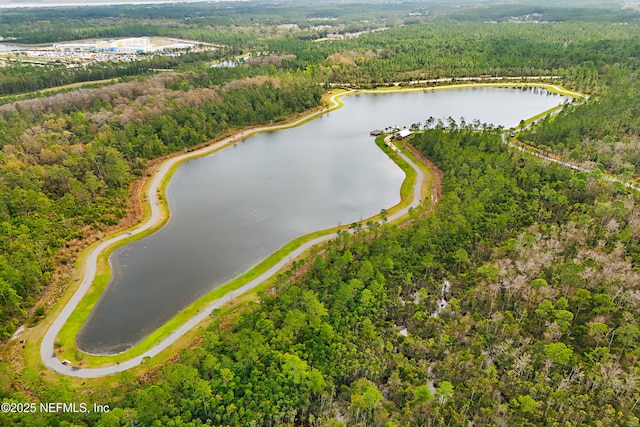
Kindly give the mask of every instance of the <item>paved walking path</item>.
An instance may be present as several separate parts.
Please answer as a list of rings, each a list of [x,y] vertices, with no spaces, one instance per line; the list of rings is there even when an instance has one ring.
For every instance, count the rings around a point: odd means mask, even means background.
[[[156,225],[161,218],[161,212],[158,195],[163,180],[176,164],[190,158],[209,153],[236,142],[256,133],[293,127],[322,113],[318,112],[308,116],[303,117],[293,122],[279,125],[267,126],[246,130],[199,150],[172,158],[163,163],[153,177],[147,193],[151,209],[151,217],[138,228],[107,240],[92,250],[87,259],[85,265],[83,280],[71,299],[56,318],[41,341],[40,351],[42,360],[48,368],[65,375],[84,378],[94,378],[110,375],[130,369],[140,364],[145,358],[157,355],[209,316],[212,311],[224,305],[235,298],[253,289],[274,275],[294,259],[313,246],[337,237],[336,233],[319,237],[300,246],[260,276],[240,288],[230,292],[208,306],[173,332],[158,344],[141,355],[115,365],[101,368],[81,368],[63,364],[55,353],[54,343],[56,337],[90,287],[95,277],[98,256],[109,246],[122,240],[141,233]],[[420,192],[424,174],[420,168],[403,153],[398,154],[418,173],[413,193],[413,200],[409,206],[389,216],[388,220],[393,220],[407,214],[410,208],[416,208],[420,203]],[[344,94],[336,94],[329,98],[332,104],[331,109],[339,107],[337,98]]]
[[[109,246],[124,239],[143,232],[156,225],[162,216],[158,197],[160,186],[167,175],[176,164],[190,158],[209,153],[236,142],[256,133],[283,129],[296,126],[328,111],[324,110],[285,124],[260,127],[242,131],[232,136],[199,150],[172,158],[164,162],[154,176],[148,191],[148,197],[151,208],[151,217],[138,228],[103,242],[90,253],[86,261],[83,279],[78,289],[46,333],[41,344],[41,357],[46,366],[55,371],[65,375],[86,378],[100,377],[124,371],[139,365],[147,357],[153,357],[168,347],[186,333],[208,317],[213,310],[221,307],[232,300],[256,287],[285,267],[289,262],[313,246],[337,237],[336,233],[319,237],[304,244],[289,254],[263,274],[240,288],[230,292],[208,306],[178,328],[158,344],[141,355],[115,365],[101,368],[80,368],[66,365],[54,354],[54,341],[59,332],[90,287],[95,277],[98,255]],[[389,216],[388,220],[393,220],[407,214],[409,209],[418,207],[421,202],[421,185],[425,178],[421,168],[400,151],[399,154],[416,172],[417,176],[413,191],[413,200],[409,206]],[[585,168],[547,156],[532,149],[508,141],[507,136],[503,132],[502,137],[505,144],[518,150],[578,171],[589,172]],[[616,178],[605,176],[604,179],[613,182],[618,182],[633,190],[640,191],[639,187]],[[337,108],[339,104],[337,98],[345,93],[330,96],[331,109]],[[359,91],[360,93],[374,91]]]

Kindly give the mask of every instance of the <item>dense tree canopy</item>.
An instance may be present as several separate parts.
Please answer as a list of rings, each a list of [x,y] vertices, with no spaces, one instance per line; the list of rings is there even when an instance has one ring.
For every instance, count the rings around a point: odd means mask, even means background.
[[[56,261],[66,264],[72,261],[64,247],[108,226],[116,225],[126,214],[126,201],[129,184],[143,172],[147,161],[199,144],[240,127],[282,120],[290,115],[315,107],[320,103],[320,87],[302,78],[293,78],[284,74],[279,78],[257,77],[217,86],[189,89],[189,78],[162,76],[144,83],[134,82],[98,90],[91,94],[60,95],[54,108],[38,99],[6,107],[0,122],[0,223],[0,287],[2,294],[0,335],[6,340],[18,326],[12,318],[19,319],[34,302],[42,288],[52,281]],[[182,87],[176,91],[164,85]]]
[[[503,144],[500,128],[450,121],[416,128],[410,143],[445,172],[441,200],[437,205],[416,209],[403,227],[369,223],[354,227],[281,274],[272,288],[228,318],[214,312],[212,325],[171,363],[153,369],[143,378],[124,372],[114,385],[90,389],[63,379],[54,384],[47,382],[36,365],[17,370],[9,362],[0,362],[0,398],[4,402],[84,402],[110,405],[110,413],[0,413],[0,425],[302,426],[373,425],[637,425],[640,421],[638,370],[640,327],[640,257],[638,196],[624,187],[601,179],[604,170],[630,180],[638,179],[638,29],[632,11],[543,7],[542,15],[555,16],[554,23],[508,23],[505,13],[521,17],[536,11],[525,5],[499,9],[473,8],[481,22],[466,8],[433,18],[417,5],[407,3],[366,22],[348,17],[362,12],[362,5],[324,9],[265,5],[259,14],[212,13],[194,13],[190,6],[135,8],[131,20],[148,12],[145,31],[228,41],[229,55],[249,50],[260,55],[236,68],[210,68],[210,55],[142,61],[130,70],[112,64],[70,72],[59,67],[29,67],[13,64],[0,70],[6,93],[17,93],[78,80],[83,73],[141,77],[105,87],[5,103],[0,108],[0,336],[7,339],[24,320],[37,321],[47,310],[39,298],[44,287],[65,288],[65,266],[73,263],[77,250],[132,215],[127,202],[130,186],[158,158],[204,143],[241,127],[281,120],[320,105],[324,83],[367,85],[441,77],[557,75],[571,89],[587,91],[592,97],[516,135],[522,141],[594,169],[581,174],[514,150]],[[88,31],[80,22],[88,17],[100,23],[113,8],[75,11],[58,34],[37,12],[25,11],[46,40]],[[15,11],[0,18],[17,35],[26,33],[24,20]],[[358,37],[325,39],[329,31],[312,24],[335,25],[342,33],[364,31]],[[135,29],[125,20],[113,29],[129,36]],[[299,29],[282,29],[278,24],[296,22]],[[174,72],[149,73],[156,68],[174,68]]]

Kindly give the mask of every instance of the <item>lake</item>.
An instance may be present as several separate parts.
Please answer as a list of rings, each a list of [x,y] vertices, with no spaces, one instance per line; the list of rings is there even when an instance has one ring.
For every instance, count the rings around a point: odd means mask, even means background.
[[[118,249],[111,254],[112,279],[77,337],[78,348],[92,354],[113,354],[127,350],[199,298],[248,270],[293,239],[308,233],[354,222],[373,216],[400,202],[399,191],[405,175],[375,144],[368,132],[390,126],[409,127],[414,123],[423,123],[430,117],[445,120],[449,117],[511,127],[526,119],[565,102],[569,99],[538,88],[516,89],[486,87],[437,91],[376,94],[360,94],[343,97],[344,106],[296,128],[259,134],[212,154],[185,162],[178,167],[166,190],[171,217],[165,226],[152,235]]]
[[[14,51],[25,50],[26,48],[22,46],[15,45],[9,44],[0,43],[0,51]]]

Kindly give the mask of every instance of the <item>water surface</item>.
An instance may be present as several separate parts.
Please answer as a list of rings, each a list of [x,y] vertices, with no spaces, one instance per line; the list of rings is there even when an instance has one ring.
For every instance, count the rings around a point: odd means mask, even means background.
[[[26,48],[22,46],[14,45],[12,44],[0,43],[0,51],[14,51],[25,50]]]
[[[525,119],[564,102],[567,98],[539,89],[474,88],[443,91],[354,95],[342,98],[344,107],[296,128],[260,134],[210,155],[182,163],[167,188],[167,199],[171,213],[168,223],[154,234],[117,250],[110,256],[113,278],[77,338],[78,347],[90,353],[103,354],[122,352],[138,342],[200,297],[246,271],[296,237],[318,230],[344,225],[370,217],[398,203],[404,174],[375,144],[368,132],[390,126],[409,127],[414,123],[423,123],[431,116],[437,119],[462,118],[511,127]]]

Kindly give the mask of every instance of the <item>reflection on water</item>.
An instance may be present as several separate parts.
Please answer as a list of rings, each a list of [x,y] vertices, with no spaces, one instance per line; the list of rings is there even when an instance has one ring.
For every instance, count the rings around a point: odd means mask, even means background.
[[[563,102],[566,98],[538,89],[519,90],[492,88],[475,88],[458,90],[388,94],[360,94],[343,98],[345,107],[294,129],[260,134],[211,155],[186,162],[178,168],[166,191],[172,217],[163,228],[151,236],[118,249],[110,258],[114,277],[77,338],[79,348],[94,354],[122,352],[153,331],[200,297],[244,272],[296,237],[318,230],[351,223],[374,215],[398,203],[404,173],[377,148],[369,134],[371,130],[390,126],[409,127],[414,123],[424,123],[431,115],[437,119],[462,118],[512,127],[522,119],[533,116]]]

